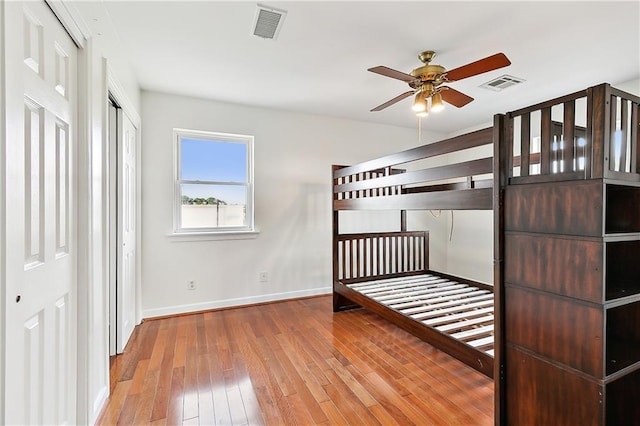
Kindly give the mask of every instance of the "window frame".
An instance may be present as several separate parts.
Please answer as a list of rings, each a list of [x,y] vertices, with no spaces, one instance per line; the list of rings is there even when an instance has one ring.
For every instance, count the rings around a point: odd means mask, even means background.
[[[174,128],[173,133],[174,156],[173,175],[174,190],[173,203],[173,236],[186,237],[181,239],[185,241],[205,239],[209,236],[215,239],[226,236],[233,238],[245,238],[256,234],[254,215],[254,194],[253,151],[254,137],[250,135],[233,134],[219,132]],[[182,192],[181,188],[182,184],[227,185],[238,185],[238,182],[226,182],[182,180],[181,153],[183,139],[193,139],[216,142],[243,143],[246,147],[246,183],[240,184],[246,187],[246,199],[245,226],[225,227],[198,227],[186,228],[182,227]]]

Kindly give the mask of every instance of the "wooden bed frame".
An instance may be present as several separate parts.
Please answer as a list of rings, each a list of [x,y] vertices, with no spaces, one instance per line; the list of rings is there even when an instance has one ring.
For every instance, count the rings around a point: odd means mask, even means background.
[[[494,159],[488,157],[452,164],[412,170],[398,169],[397,165],[427,160],[437,160],[441,156],[493,144],[493,129],[489,128],[391,155],[349,167],[333,166],[334,252],[334,311],[361,306],[374,311],[408,331],[492,378],[494,373],[493,352],[493,305],[489,306],[473,298],[480,292],[493,293],[493,286],[435,272],[429,270],[428,247],[428,234],[406,231],[406,210],[458,209],[493,210],[492,176]],[[399,297],[407,298],[417,294],[408,311],[403,305],[396,308],[356,290],[354,283],[421,274],[427,274],[447,279],[448,286],[465,286],[454,291],[436,292],[430,297],[430,288],[406,291],[401,287],[395,291]],[[400,210],[400,232],[371,234],[339,234],[339,212],[343,210],[380,210]],[[458,296],[462,293],[472,293],[471,301]],[[473,334],[480,328],[479,335]]]
[[[619,424],[630,418],[640,418],[640,346],[640,250],[640,98],[603,84],[506,114],[495,114],[493,127],[349,166],[333,166],[333,286],[334,312],[363,306],[495,379],[495,424],[545,424],[549,419],[578,424]],[[494,287],[429,270],[428,232],[407,232],[407,210],[494,210]],[[339,234],[340,212],[350,210],[400,210],[400,232]],[[486,343],[492,323],[481,317],[491,311],[459,297],[461,293],[493,292],[493,349],[473,347],[464,338],[477,333]],[[490,145],[493,156],[460,161],[462,152]]]

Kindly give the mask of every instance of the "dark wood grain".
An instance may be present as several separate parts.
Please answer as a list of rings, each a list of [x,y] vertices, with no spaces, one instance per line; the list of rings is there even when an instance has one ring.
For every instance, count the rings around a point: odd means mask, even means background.
[[[550,108],[556,105],[561,104],[568,101],[580,99],[588,96],[588,90],[590,89],[586,89],[546,101],[510,112],[507,115],[507,117],[511,118],[547,108]]]
[[[600,379],[604,378],[603,364],[604,320],[604,310],[593,305],[574,303],[571,299],[555,296],[548,293],[537,292],[515,286],[511,286],[507,283],[505,290],[505,325],[507,342],[523,347],[539,355],[556,361]]]
[[[402,195],[356,199],[351,199],[334,201],[334,210],[423,210],[427,209],[458,210],[491,210],[492,204],[492,190],[489,188],[477,189],[461,190],[442,192],[414,193]]]
[[[504,202],[505,190],[512,167],[511,161],[514,156],[510,153],[514,143],[511,138],[513,131],[511,127],[512,123],[505,115],[494,115],[493,149],[494,168],[493,175],[493,223],[494,231],[493,235],[494,291],[494,375],[495,381],[494,416],[496,426],[506,422],[506,397],[504,377],[505,361],[504,297],[505,275],[505,235],[504,231],[505,215],[505,207]],[[529,149],[527,143],[527,159]],[[525,137],[530,138],[529,133]]]
[[[563,121],[562,128],[564,145],[562,149],[562,159],[563,165],[562,170],[567,171],[574,171],[574,161],[577,148],[578,149],[575,138],[576,137],[575,126],[575,100],[570,100],[563,103]]]
[[[333,280],[350,280],[377,277],[375,278],[395,276],[410,272],[425,272],[428,266],[429,238],[428,232],[420,231],[405,232],[370,233],[354,234],[340,234],[334,237],[334,249],[343,256],[333,255],[337,262],[334,266],[337,270]],[[394,264],[388,265],[387,259],[395,259]]]
[[[404,173],[374,178],[343,184],[335,185],[333,189],[334,193],[339,193],[353,191],[358,191],[402,185],[412,185],[447,179],[492,173],[492,158],[483,158],[450,165],[440,166],[414,171],[408,171]]]
[[[515,231],[550,233],[569,235],[602,236],[603,224],[603,185],[601,181],[594,180],[571,182],[554,182],[524,185],[511,185],[507,187],[505,195],[505,231]]]
[[[505,263],[509,265],[506,272],[505,278],[507,282],[540,290],[597,303],[601,303],[604,299],[604,287],[602,273],[604,269],[603,258],[603,242],[595,238],[590,239],[553,236],[542,234],[530,234],[507,232],[505,238]]]
[[[591,173],[586,175],[592,178],[601,178],[605,176],[605,170],[609,170],[609,139],[610,117],[608,113],[609,109],[609,99],[607,85],[599,85],[588,89],[587,129],[591,129],[591,149],[587,164],[590,168]]]
[[[336,178],[373,170],[394,166],[416,160],[424,159],[470,148],[478,146],[487,145],[492,143],[492,128],[487,128],[438,142],[392,154],[376,159],[339,169],[333,172],[333,177]]]
[[[509,360],[506,373],[509,378],[509,388],[510,392],[506,400],[508,424],[527,426],[552,425],[602,425],[604,421],[601,408],[603,388],[593,381],[531,355],[508,344],[506,349]]]

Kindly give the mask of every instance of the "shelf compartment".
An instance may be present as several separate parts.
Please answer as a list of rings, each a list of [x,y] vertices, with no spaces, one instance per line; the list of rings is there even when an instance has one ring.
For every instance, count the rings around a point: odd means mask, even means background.
[[[640,417],[640,404],[637,402],[640,401],[640,370],[637,370],[606,385],[605,389],[606,403],[605,401],[606,421],[606,425],[637,425],[637,422]]]
[[[606,265],[605,298],[609,301],[638,294],[640,294],[640,241],[616,241],[616,242],[606,242]]]
[[[631,186],[612,185],[608,184],[606,188],[605,234],[640,232],[640,215],[637,214],[637,206],[640,205],[640,188]]]
[[[606,374],[611,375],[629,366],[634,364],[640,360],[640,300],[636,302],[612,308],[606,310]]]

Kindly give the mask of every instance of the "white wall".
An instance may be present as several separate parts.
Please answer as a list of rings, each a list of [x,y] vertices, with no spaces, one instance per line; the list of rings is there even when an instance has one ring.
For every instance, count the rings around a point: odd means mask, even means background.
[[[4,89],[0,91],[0,241],[5,242],[4,217],[5,206],[4,204],[5,196],[4,192],[5,184],[4,156],[6,143],[5,140],[6,131],[5,116],[5,96]],[[5,364],[4,358],[5,344],[5,311],[4,307],[0,313],[0,420],[5,418]],[[0,306],[6,307],[6,287],[4,269],[4,242],[0,246]],[[0,87],[4,87],[5,75],[5,40],[4,31],[0,29]],[[0,22],[4,24],[4,13],[5,3],[0,1]]]
[[[640,78],[639,78],[632,80],[618,84],[614,84],[613,87],[627,92],[633,94],[637,96],[640,96]]]
[[[351,164],[418,145],[417,130],[318,116],[264,109],[150,92],[142,92],[142,151],[142,234],[143,316],[147,317],[331,292],[331,164]],[[256,225],[260,233],[256,239],[225,241],[177,241],[168,237],[172,230],[173,176],[173,150],[172,131],[174,127],[200,130],[255,135],[255,209]],[[268,283],[259,283],[260,271],[268,272]],[[187,282],[196,281],[197,290],[187,291]],[[423,141],[438,140],[438,135],[423,135]]]

